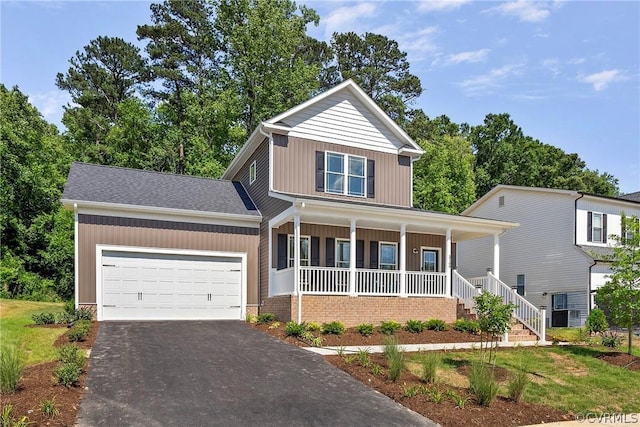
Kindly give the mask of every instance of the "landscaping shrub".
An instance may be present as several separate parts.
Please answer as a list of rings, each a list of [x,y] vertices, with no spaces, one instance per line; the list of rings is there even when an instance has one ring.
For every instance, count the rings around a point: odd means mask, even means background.
[[[472,320],[458,319],[454,324],[453,329],[457,331],[469,333],[478,335],[480,332],[480,328],[478,323]]]
[[[370,349],[367,347],[363,348],[359,348],[357,354],[360,365],[364,367],[368,367],[369,366],[371,362],[370,357]]]
[[[5,393],[13,393],[17,388],[22,374],[23,366],[23,362],[19,351],[13,346],[5,346],[1,349],[0,360],[0,392]]]
[[[521,402],[524,392],[529,381],[525,371],[522,369],[518,369],[513,376],[508,385],[508,390],[509,398],[516,402]]]
[[[246,323],[248,323],[252,324],[257,322],[257,316],[254,315],[250,313],[246,313],[245,319]]]
[[[91,327],[91,322],[86,320],[78,320],[75,324],[67,333],[69,341],[74,342],[84,341],[88,335],[90,331]]]
[[[385,339],[384,348],[384,354],[389,363],[389,377],[393,382],[397,381],[400,377],[404,368],[405,362],[404,357],[404,353],[402,349],[398,344],[397,339],[390,337]]]
[[[54,375],[58,383],[68,388],[77,385],[81,372],[81,368],[77,365],[73,363],[63,363],[54,368]]]
[[[425,322],[418,320],[407,320],[405,327],[406,330],[413,333],[420,333],[424,331],[425,327],[426,327]]]
[[[55,323],[58,324],[68,324],[76,320],[74,314],[66,312],[62,312],[56,313],[55,318]]]
[[[475,395],[478,403],[483,406],[489,406],[496,396],[498,389],[498,384],[492,370],[489,366],[475,361],[471,366],[469,375],[470,387],[471,392]]]
[[[432,352],[428,352],[422,359],[422,380],[427,383],[435,383],[437,375],[437,370],[440,365],[441,361],[441,357],[438,353]]]
[[[55,324],[55,316],[53,313],[49,312],[44,312],[40,313],[35,313],[32,315],[32,319],[36,325],[40,325]]]
[[[362,323],[364,324],[359,324],[356,328],[356,329],[360,334],[364,336],[368,336],[372,335],[374,331],[374,327],[373,324],[368,324]]]
[[[341,335],[344,334],[345,330],[345,326],[342,322],[338,321],[334,321],[329,323],[324,323],[322,326],[322,332],[325,334]]]
[[[58,352],[59,356],[59,361],[63,364],[74,364],[81,368],[84,366],[85,356],[78,346],[75,344],[66,344],[59,348]]]
[[[586,330],[591,334],[596,333],[602,333],[606,331],[608,327],[608,323],[605,314],[602,309],[597,308],[593,308],[587,317],[585,325]]]
[[[306,331],[306,322],[298,323],[294,321],[290,321],[286,323],[285,328],[285,334],[288,336],[301,337]]]
[[[609,331],[611,332],[604,333],[602,336],[601,341],[602,345],[606,347],[615,348],[619,347],[622,343],[623,338],[619,335],[614,332]]]
[[[402,325],[394,320],[389,320],[391,321],[382,321],[380,326],[380,330],[383,334],[388,335],[393,335],[396,331],[402,327]]]
[[[319,323],[315,322],[308,322],[306,325],[308,331],[315,332],[321,331],[321,326]]]
[[[426,329],[430,330],[439,331],[444,331],[446,328],[446,324],[443,320],[437,319],[429,319],[425,324]]]
[[[77,320],[92,321],[93,319],[93,312],[88,308],[81,308],[75,311],[75,319]]]
[[[56,406],[54,400],[56,399],[54,398],[48,400],[44,400],[40,402],[40,407],[42,412],[46,417],[50,418],[54,418],[60,414],[59,410]]]
[[[276,320],[276,318],[275,314],[271,313],[262,313],[257,316],[257,323],[262,324],[264,324],[272,322]]]

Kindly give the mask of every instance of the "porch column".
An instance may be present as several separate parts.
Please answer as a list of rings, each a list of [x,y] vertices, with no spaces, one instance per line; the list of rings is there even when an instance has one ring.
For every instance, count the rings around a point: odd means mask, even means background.
[[[400,273],[400,297],[407,297],[406,286],[406,224],[402,224],[400,230],[400,246],[399,253],[400,263],[399,267]]]
[[[350,225],[350,245],[349,268],[350,272],[349,277],[349,292],[350,296],[356,296],[356,231],[356,220],[351,218]]]
[[[452,231],[449,227],[446,231],[445,257],[445,296],[452,296],[451,289],[452,282],[451,273],[451,266],[452,244]]]
[[[500,278],[500,269],[499,271],[500,263],[500,249],[499,238],[500,240],[499,234],[495,234],[494,237],[493,271],[493,275],[498,279]],[[493,280],[493,285],[491,290],[494,295],[497,294],[497,284]]]
[[[300,296],[300,217],[297,213],[294,217],[294,291],[296,295]]]

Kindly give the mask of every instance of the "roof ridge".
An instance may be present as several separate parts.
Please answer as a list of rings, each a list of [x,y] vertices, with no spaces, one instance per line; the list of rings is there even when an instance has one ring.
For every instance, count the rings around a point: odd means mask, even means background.
[[[73,164],[94,167],[98,167],[108,169],[115,169],[133,171],[133,172],[142,173],[154,174],[166,176],[185,177],[210,181],[227,182],[235,182],[227,179],[206,177],[195,175],[179,174],[171,172],[166,172],[143,169],[140,169],[128,167],[107,165],[97,164],[85,162],[76,161],[72,163]]]

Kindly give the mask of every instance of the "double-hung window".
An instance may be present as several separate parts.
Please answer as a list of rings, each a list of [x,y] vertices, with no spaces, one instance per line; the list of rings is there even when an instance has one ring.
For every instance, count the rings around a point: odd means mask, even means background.
[[[525,275],[523,274],[518,274],[516,277],[516,290],[519,295],[524,296],[525,294]]]
[[[592,242],[602,242],[603,229],[602,214],[598,213],[592,213]]]
[[[350,241],[345,239],[336,239],[336,267],[341,268],[350,268]]]
[[[300,236],[300,266],[310,266],[310,252],[311,248],[310,241],[310,236]],[[295,261],[295,242],[294,235],[288,235],[289,242],[288,247],[288,264],[289,268],[294,267]]]
[[[380,255],[379,256],[379,268],[383,270],[397,270],[397,243],[383,243],[381,242],[379,246]]]
[[[329,193],[347,195],[361,197],[365,197],[366,181],[366,157],[329,152],[326,152],[326,160],[325,191]]]
[[[553,295],[552,296],[552,302],[553,310],[566,310],[568,307],[567,294],[555,294]]]
[[[439,254],[439,250],[435,249],[426,248],[422,248],[422,263],[421,270],[424,272],[438,272]]]

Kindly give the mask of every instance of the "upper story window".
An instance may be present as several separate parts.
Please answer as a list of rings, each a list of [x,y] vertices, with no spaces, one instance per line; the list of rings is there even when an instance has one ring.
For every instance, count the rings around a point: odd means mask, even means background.
[[[249,172],[249,184],[251,185],[256,180],[257,174],[257,168],[256,161],[255,161],[250,165]]]
[[[366,185],[366,158],[359,156],[335,153],[331,152],[326,152],[326,156],[325,191],[334,194],[341,194],[360,197],[365,197]]]
[[[593,212],[589,211],[588,213],[587,226],[587,241],[597,243],[607,243],[607,214]]]

